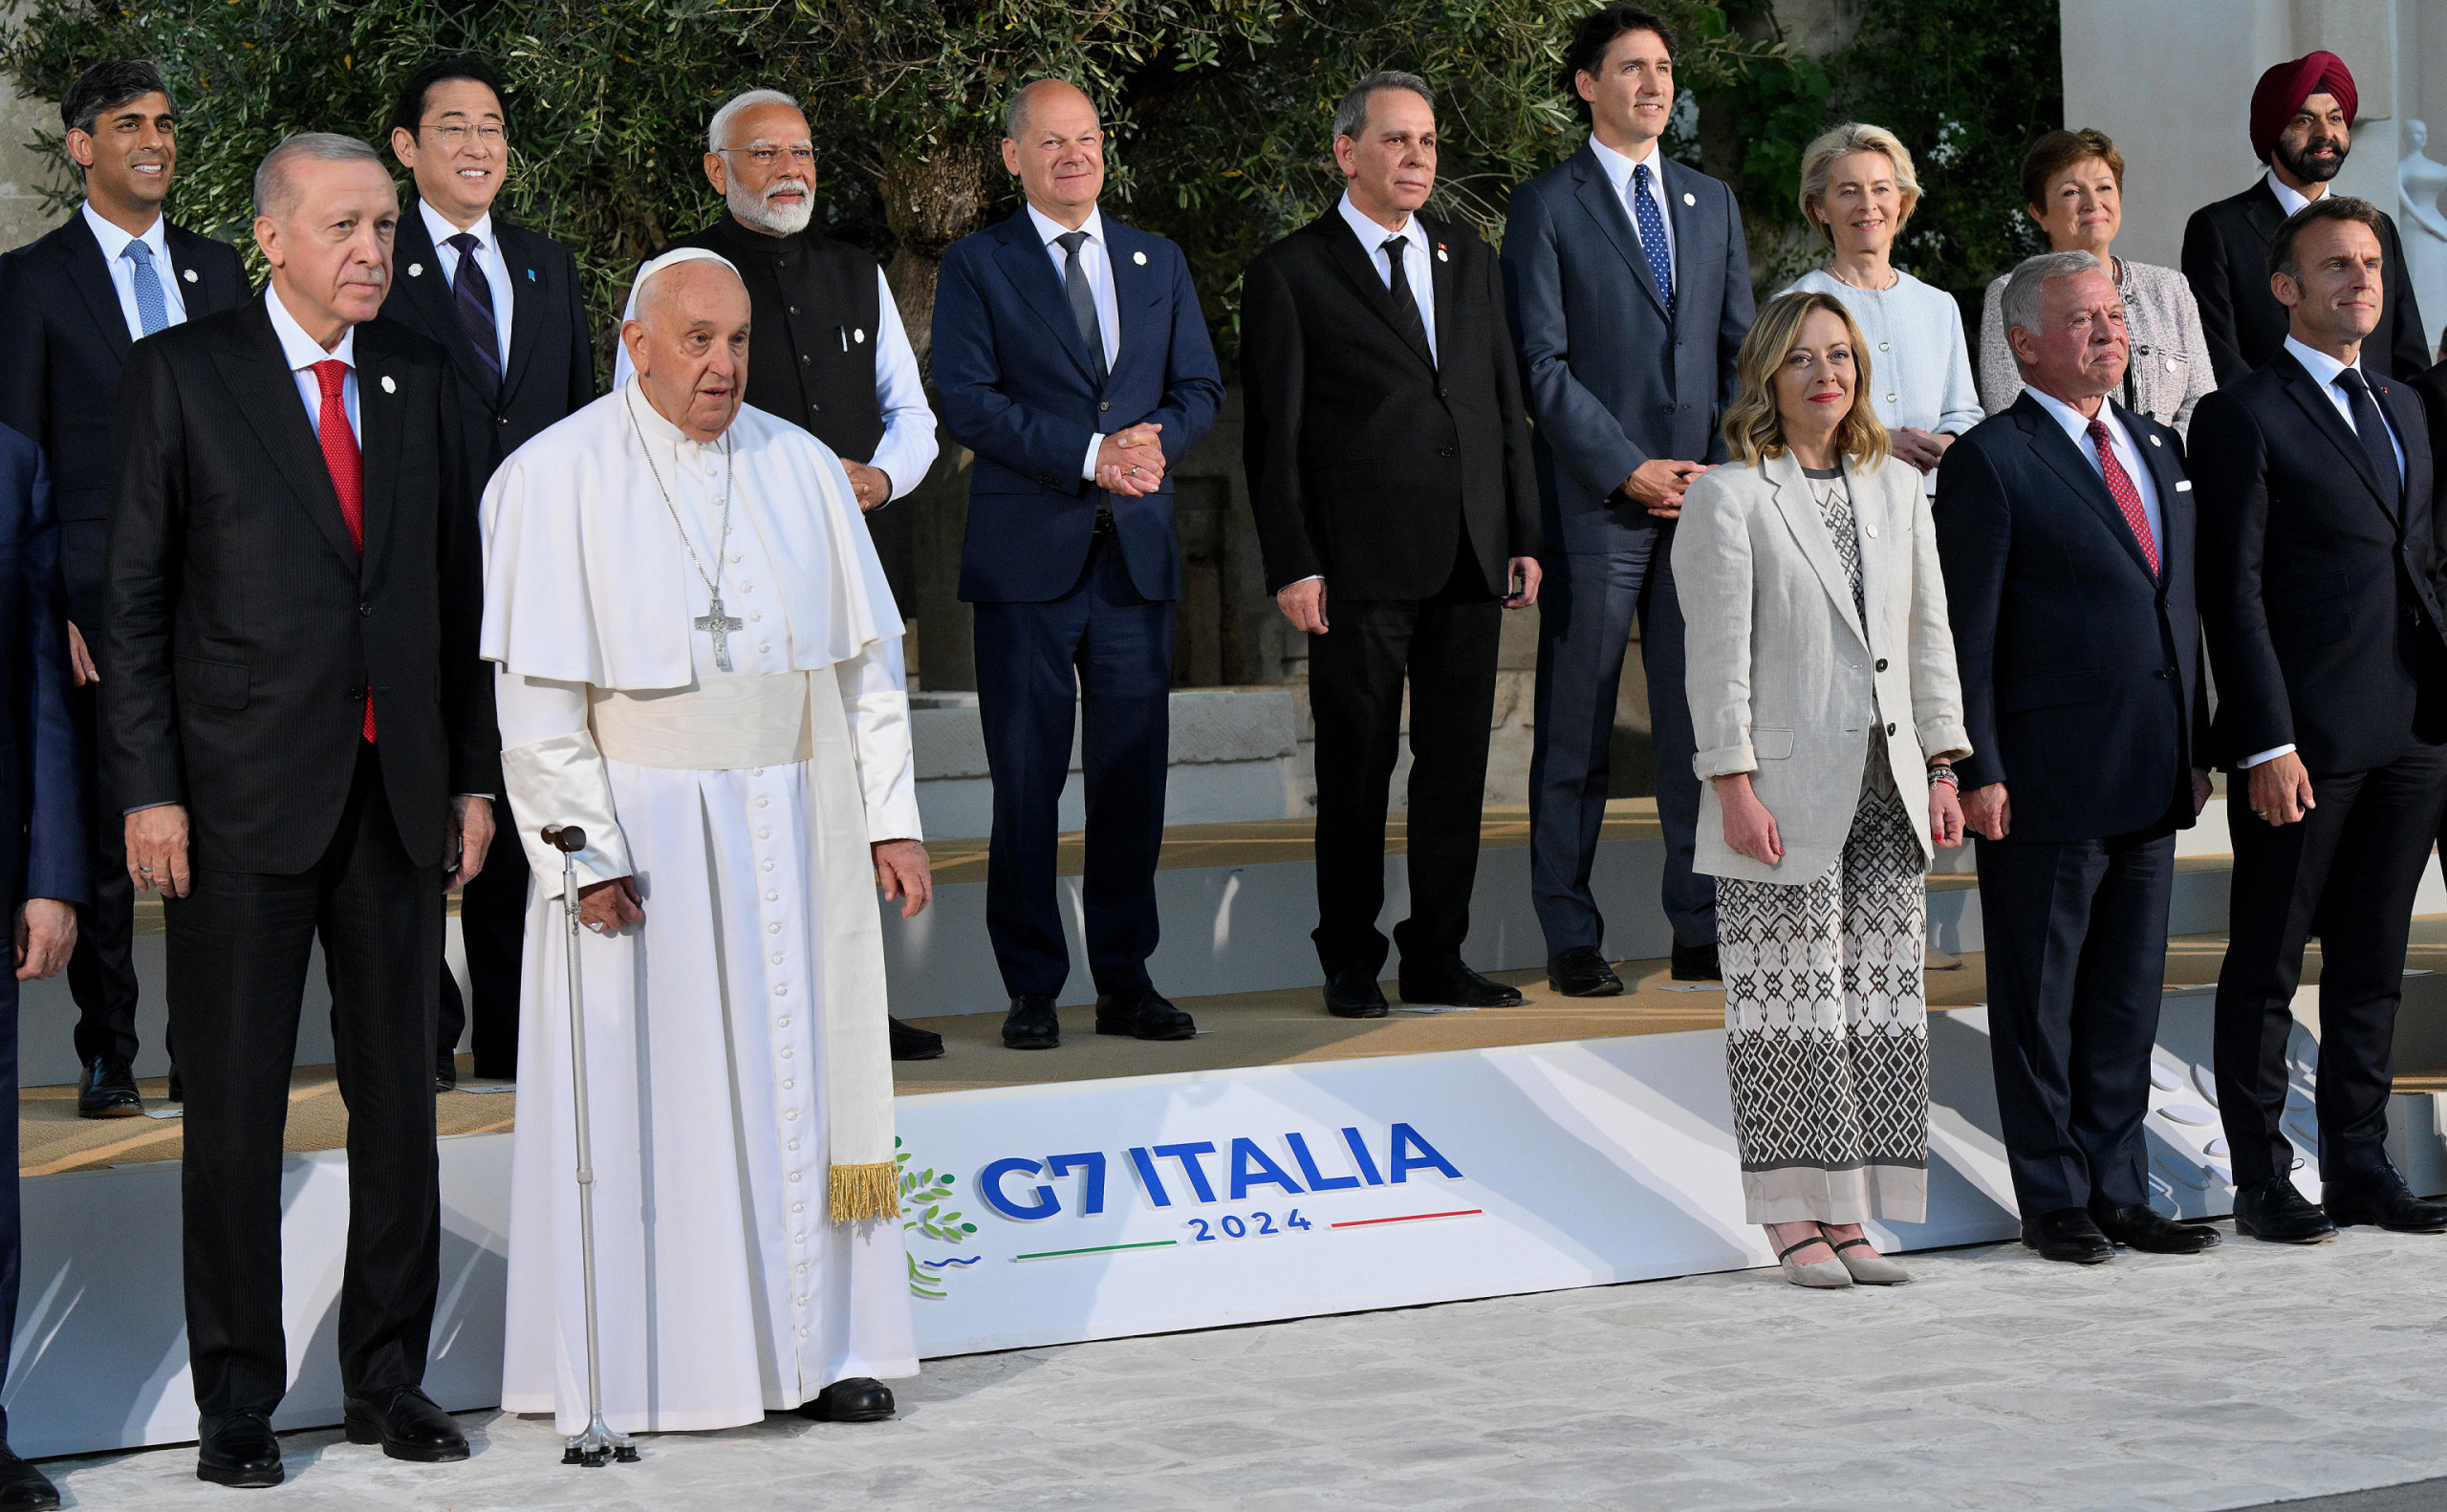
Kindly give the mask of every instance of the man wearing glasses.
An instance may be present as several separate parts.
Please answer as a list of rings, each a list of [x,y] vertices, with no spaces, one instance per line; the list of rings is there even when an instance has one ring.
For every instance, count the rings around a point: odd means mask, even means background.
[[[471,502],[505,456],[596,398],[592,330],[573,253],[548,236],[502,222],[492,209],[509,166],[501,81],[483,60],[461,55],[429,63],[403,85],[392,114],[390,140],[394,155],[415,179],[416,205],[401,216],[396,235],[393,282],[380,312],[445,348],[456,378]],[[464,1001],[448,969],[443,967],[436,1084],[444,1091],[456,1085],[455,1049],[473,1009],[472,1068],[477,1077],[508,1079],[515,1076],[527,872],[522,847],[505,845],[464,891],[460,915],[472,1004]]]

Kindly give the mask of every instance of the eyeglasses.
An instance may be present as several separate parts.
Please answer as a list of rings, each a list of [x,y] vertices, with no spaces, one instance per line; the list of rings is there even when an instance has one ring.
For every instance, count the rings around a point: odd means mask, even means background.
[[[488,146],[499,146],[506,139],[506,130],[500,123],[487,122],[475,126],[454,123],[430,125],[421,128],[434,136],[447,147],[456,148],[462,146],[472,137]]]
[[[785,149],[767,146],[717,149],[722,152],[745,154],[760,169],[771,169],[778,160],[786,156],[793,166],[811,169],[816,158],[811,145],[799,145]]]

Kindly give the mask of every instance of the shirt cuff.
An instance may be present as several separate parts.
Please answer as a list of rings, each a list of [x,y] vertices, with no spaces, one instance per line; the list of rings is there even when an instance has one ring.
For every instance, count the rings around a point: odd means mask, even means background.
[[[178,806],[178,802],[174,800],[136,806],[122,810],[123,816],[132,814],[153,809]]]
[[[1096,457],[1105,436],[1102,432],[1092,435],[1088,444],[1082,469],[1082,476],[1084,480],[1092,483],[1095,481],[1096,471]]]
[[[2295,752],[2298,746],[2290,743],[2247,757],[2240,765],[2241,769],[2249,769],[2280,756]]]

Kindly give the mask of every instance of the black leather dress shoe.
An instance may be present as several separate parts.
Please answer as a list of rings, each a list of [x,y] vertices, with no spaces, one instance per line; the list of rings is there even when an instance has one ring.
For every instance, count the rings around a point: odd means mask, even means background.
[[[2391,1164],[2372,1171],[2325,1181],[2322,1205],[2328,1220],[2337,1226],[2372,1225],[2395,1232],[2433,1234],[2447,1232],[2447,1202],[2416,1198]]]
[[[923,1061],[939,1058],[944,1054],[944,1042],[940,1034],[912,1026],[888,1016],[891,1057],[894,1061]]]
[[[380,1444],[388,1458],[418,1462],[448,1462],[467,1459],[471,1450],[458,1424],[417,1387],[397,1387],[379,1392],[370,1398],[343,1397],[346,1440],[355,1444]]]
[[[80,1079],[77,1105],[79,1117],[97,1119],[141,1116],[141,1097],[128,1061],[98,1057],[87,1066]]]
[[[1718,943],[1712,941],[1704,944],[1687,946],[1678,942],[1672,948],[1670,966],[1671,979],[1678,982],[1722,981]]]
[[[285,1477],[279,1447],[265,1418],[250,1413],[232,1414],[217,1430],[199,1443],[198,1480],[232,1487],[262,1488],[280,1484]]]
[[[1546,970],[1549,985],[1560,994],[1570,997],[1608,997],[1620,995],[1624,983],[1605,960],[1597,946],[1580,946],[1570,949],[1548,960]]]
[[[1178,1041],[1195,1038],[1197,1030],[1193,1017],[1176,1006],[1149,985],[1099,996],[1095,1007],[1095,1032],[1101,1035],[1126,1036],[1144,1041]]]
[[[175,1104],[183,1104],[184,1100],[183,1078],[174,1063],[168,1074],[165,1101]]]
[[[1374,970],[1353,969],[1329,975],[1324,990],[1327,1012],[1335,1017],[1361,1019],[1382,1018],[1389,1014],[1389,1005]]]
[[[2114,1248],[2088,1209],[2067,1208],[2046,1212],[2025,1221],[2021,1241],[2046,1260],[2083,1264],[2097,1264],[2111,1260]]]
[[[1518,989],[1494,982],[1457,961],[1439,967],[1416,971],[1406,968],[1400,973],[1398,984],[1399,995],[1405,1003],[1472,1008],[1519,1005],[1525,1001]]]
[[[455,1055],[448,1052],[438,1053],[435,1068],[435,1089],[437,1092],[448,1091],[456,1089],[458,1080]]]
[[[891,1390],[874,1378],[855,1377],[829,1384],[814,1399],[798,1407],[798,1415],[816,1421],[851,1423],[885,1420],[895,1416],[895,1400]]]
[[[1007,1048],[1017,1049],[1052,1049],[1060,1045],[1059,1025],[1052,999],[1046,995],[1027,994],[1013,998],[1002,1030],[1003,1040]]]
[[[15,1455],[0,1438],[0,1512],[38,1512],[42,1509],[54,1509],[61,1505],[60,1494],[37,1467]]]
[[[2098,1228],[2112,1242],[2151,1254],[2195,1254],[2219,1244],[2220,1234],[2209,1225],[2181,1222],[2164,1216],[2145,1202],[2123,1207],[2094,1207],[2089,1210]]]
[[[2335,1226],[2320,1207],[2305,1199],[2286,1177],[2281,1176],[2238,1189],[2235,1199],[2235,1220],[2238,1233],[2268,1242],[2306,1244],[2328,1242],[2335,1238]]]

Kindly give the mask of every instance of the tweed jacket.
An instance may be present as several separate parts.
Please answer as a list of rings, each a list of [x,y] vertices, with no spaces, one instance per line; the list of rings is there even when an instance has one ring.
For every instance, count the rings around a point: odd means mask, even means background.
[[[2198,400],[2216,388],[2216,376],[2192,287],[2177,270],[2118,258],[2117,289],[2124,304],[2132,356],[2127,380],[2112,397],[2129,411],[2146,416],[2188,438],[2190,419]],[[2025,386],[2006,336],[2001,305],[2009,275],[2001,275],[1988,286],[1982,306],[1977,382],[1982,408],[1991,417],[2011,409]]]

